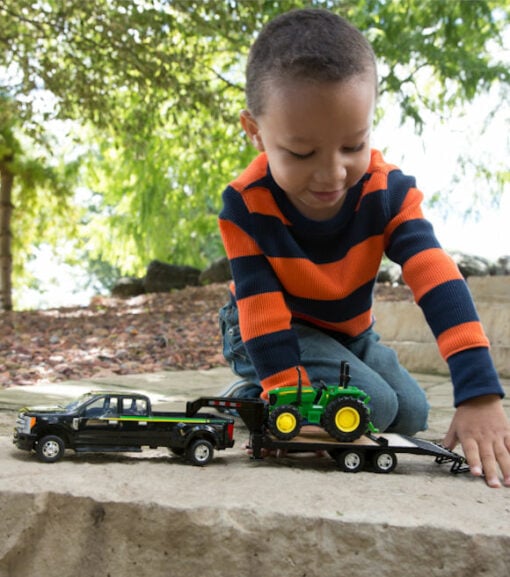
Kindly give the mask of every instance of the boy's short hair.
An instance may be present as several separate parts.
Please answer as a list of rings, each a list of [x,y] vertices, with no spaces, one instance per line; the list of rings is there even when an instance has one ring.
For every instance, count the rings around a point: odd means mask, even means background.
[[[262,30],[250,50],[246,72],[246,95],[248,108],[255,117],[263,113],[265,88],[270,81],[277,79],[302,79],[321,82],[335,82],[344,81],[357,75],[370,74],[374,77],[375,90],[377,90],[377,77],[375,56],[371,46],[358,29],[341,17],[324,9],[296,9],[280,15],[268,23]]]

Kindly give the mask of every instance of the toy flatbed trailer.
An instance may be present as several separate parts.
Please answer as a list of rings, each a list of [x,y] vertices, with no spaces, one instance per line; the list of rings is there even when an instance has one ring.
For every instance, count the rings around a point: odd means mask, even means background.
[[[465,458],[435,442],[393,433],[367,434],[351,442],[340,442],[323,431],[309,431],[303,430],[301,434],[289,440],[281,440],[270,434],[267,429],[267,406],[262,400],[213,397],[203,397],[187,403],[187,416],[191,417],[203,406],[214,407],[220,410],[236,410],[250,432],[250,445],[253,459],[262,460],[264,450],[283,450],[289,452],[309,452],[326,451],[335,461],[342,471],[354,473],[366,469],[379,473],[390,473],[397,465],[397,454],[404,453],[433,456],[438,464],[449,463],[451,473],[461,473],[469,470]]]

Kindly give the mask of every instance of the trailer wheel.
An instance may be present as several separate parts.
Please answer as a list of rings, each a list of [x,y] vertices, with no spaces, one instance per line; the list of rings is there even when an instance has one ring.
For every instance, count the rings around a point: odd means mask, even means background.
[[[56,462],[63,457],[65,450],[65,443],[61,438],[55,435],[48,435],[38,440],[36,448],[36,453],[39,460],[43,462],[50,463]]]
[[[371,460],[373,471],[377,473],[389,473],[393,471],[397,465],[397,457],[394,452],[385,450],[381,450],[374,453],[372,456]]]
[[[270,432],[276,437],[281,440],[288,440],[296,436],[300,432],[302,420],[301,416],[297,408],[291,405],[286,405],[284,406],[278,407],[271,412],[268,419],[268,427]]]
[[[346,472],[355,473],[363,469],[365,462],[365,456],[363,452],[356,450],[346,450],[348,451],[339,452],[335,457],[337,464],[342,471]]]
[[[186,452],[187,457],[193,465],[201,466],[205,466],[212,460],[214,453],[214,448],[211,442],[205,439],[198,439],[190,444]]]
[[[341,397],[334,400],[326,407],[323,417],[323,425],[325,429],[332,437],[341,442],[351,442],[358,438],[366,432],[369,420],[369,415],[368,410],[363,402],[353,397]]]

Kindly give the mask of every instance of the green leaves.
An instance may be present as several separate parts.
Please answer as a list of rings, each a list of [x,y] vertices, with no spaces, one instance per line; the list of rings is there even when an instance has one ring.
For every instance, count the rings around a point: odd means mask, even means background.
[[[381,93],[396,94],[403,118],[412,118],[419,131],[427,110],[442,116],[496,83],[510,84],[508,63],[498,61],[498,46],[503,46],[504,30],[508,35],[509,7],[495,0],[140,0],[66,0],[21,0],[0,3],[0,159],[11,155],[17,178],[13,228],[18,265],[33,243],[59,238],[72,228],[76,246],[91,258],[103,260],[130,274],[141,273],[152,258],[200,266],[223,253],[216,224],[222,189],[255,153],[245,141],[238,124],[238,114],[244,105],[244,66],[250,43],[263,24],[279,13],[305,6],[325,7],[353,21],[371,41],[379,61]],[[48,120],[73,120],[77,152],[71,155],[48,141]],[[76,204],[72,198],[78,186],[90,190],[93,204]],[[33,151],[37,162],[29,168]],[[67,170],[59,157],[71,163]],[[86,158],[80,169],[77,164],[80,157]],[[40,160],[49,173],[36,166]]]

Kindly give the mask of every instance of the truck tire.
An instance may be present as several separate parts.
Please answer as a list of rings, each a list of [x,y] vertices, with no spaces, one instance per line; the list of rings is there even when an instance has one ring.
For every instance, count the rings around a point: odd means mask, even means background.
[[[379,450],[371,455],[371,460],[372,468],[375,473],[389,473],[393,471],[397,465],[397,455],[393,451],[383,450]]]
[[[268,429],[274,436],[281,440],[289,440],[296,436],[300,432],[302,421],[301,416],[297,408],[291,405],[286,405],[275,408],[270,414],[268,420]]]
[[[365,457],[364,453],[358,450],[347,450],[340,452],[340,450],[336,456],[336,460],[337,464],[342,471],[346,472],[355,473],[363,469],[365,462]]]
[[[186,454],[188,459],[193,465],[200,466],[206,466],[212,460],[214,453],[214,449],[213,444],[209,441],[205,439],[199,439],[192,442],[187,449]]]
[[[333,400],[325,409],[322,421],[323,427],[332,437],[341,442],[350,442],[355,440],[365,433],[367,429],[369,421],[369,413],[365,404],[360,400],[353,397],[341,397]]]
[[[65,443],[61,438],[55,435],[46,435],[37,442],[36,449],[36,454],[39,460],[43,462],[50,463],[56,462],[63,457],[65,450]]]

